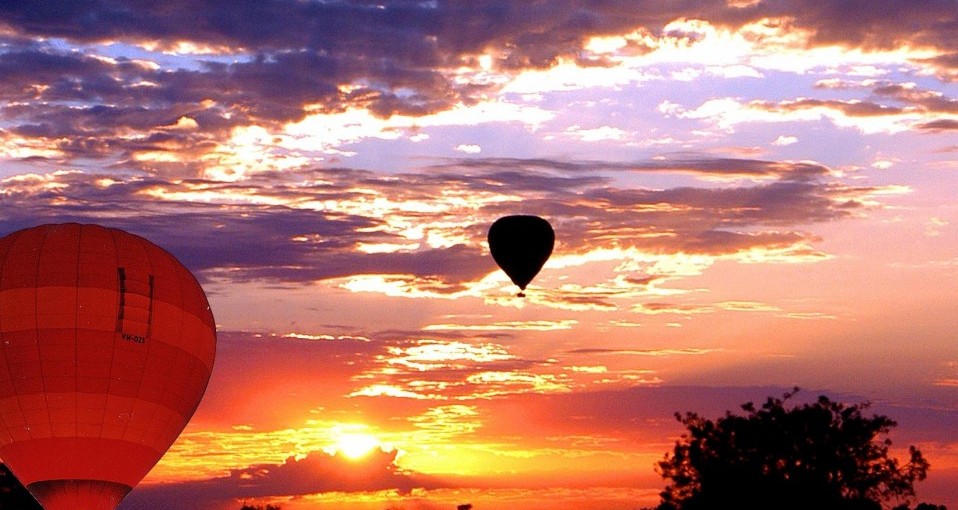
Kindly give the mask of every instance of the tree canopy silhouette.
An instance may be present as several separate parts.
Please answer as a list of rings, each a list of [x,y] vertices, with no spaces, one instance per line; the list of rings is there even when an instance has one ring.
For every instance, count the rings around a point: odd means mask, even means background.
[[[845,405],[821,396],[814,403],[786,408],[786,403],[797,392],[797,388],[780,398],[770,398],[759,408],[750,402],[741,406],[744,415],[729,413],[713,421],[690,412],[675,417],[688,429],[659,463],[657,471],[670,482],[662,493],[658,510],[779,509],[881,510],[884,505],[914,497],[913,482],[925,479],[929,465],[917,448],[910,446],[908,462],[902,463],[888,455],[891,442],[887,435],[897,424],[885,415],[864,416],[868,403]]]

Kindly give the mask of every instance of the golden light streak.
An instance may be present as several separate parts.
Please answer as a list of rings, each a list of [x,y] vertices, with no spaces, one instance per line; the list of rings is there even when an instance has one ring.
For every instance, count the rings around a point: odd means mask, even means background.
[[[727,97],[710,99],[692,109],[672,105],[669,110],[681,118],[708,120],[724,131],[731,132],[737,125],[751,123],[811,122],[821,120],[829,120],[838,127],[853,128],[865,134],[874,134],[878,133],[893,134],[911,130],[922,121],[926,121],[936,117],[930,114],[913,109],[905,109],[899,112],[889,111],[881,115],[851,115],[841,108],[852,109],[863,103],[858,100],[837,101],[814,106],[801,104],[802,99],[774,104],[763,101],[744,102],[736,98]]]
[[[594,374],[599,373],[604,373],[608,372],[608,368],[604,365],[592,366],[576,366],[575,365],[565,368],[573,372],[586,373],[590,373]]]
[[[356,247],[357,251],[368,254],[385,253],[395,253],[416,251],[421,247],[421,243],[410,243],[406,244],[390,243],[358,243]]]
[[[423,339],[410,347],[390,347],[387,354],[377,358],[381,368],[356,376],[354,380],[363,380],[383,378],[382,382],[373,383],[351,393],[349,397],[387,397],[423,400],[427,399],[468,401],[521,393],[551,393],[571,391],[573,381],[563,374],[535,373],[528,371],[483,369],[483,365],[511,360],[516,358],[500,346],[492,344],[472,345],[454,341],[446,343]],[[440,369],[445,373],[456,370],[462,370],[462,378],[437,381],[424,379],[408,380],[410,375],[427,372]],[[391,377],[401,375],[407,380],[400,385],[389,382]]]
[[[194,41],[181,40],[177,41],[159,40],[152,41],[141,41],[136,44],[145,50],[152,53],[160,52],[164,54],[175,55],[194,55],[198,56],[207,55],[226,55],[243,53],[245,50],[223,45],[214,45],[198,43]]]
[[[419,278],[414,275],[372,274],[366,274],[331,280],[329,283],[352,292],[366,292],[382,294],[391,297],[401,297],[419,299],[431,298],[452,300],[474,294],[474,291],[465,291],[445,292],[442,283],[437,281]]]
[[[536,374],[517,372],[487,371],[470,375],[467,379],[468,383],[485,387],[464,398],[475,399],[482,399],[518,393],[566,393],[571,391],[569,384],[558,375],[548,374]]]
[[[111,178],[100,178],[95,180],[93,184],[97,187],[103,189],[108,188],[114,185],[119,184],[123,181],[118,181]]]
[[[180,116],[177,120],[173,125],[169,126],[168,125],[169,129],[182,130],[196,130],[199,126],[195,119],[188,116]]]
[[[418,430],[413,432],[413,442],[419,444],[427,444],[440,441],[452,441],[461,436],[470,436],[482,427],[478,409],[475,405],[453,404],[433,407],[418,415],[407,418],[408,422],[412,424]]]
[[[876,187],[870,189],[868,195],[875,196],[884,196],[903,195],[912,193],[915,190],[909,185],[885,185]]]
[[[299,333],[288,333],[281,336],[284,338],[289,338],[316,341],[348,341],[371,342],[369,338],[361,336],[345,335],[336,335],[336,336],[324,334],[320,335],[315,335]]]
[[[445,399],[442,395],[417,393],[394,385],[386,384],[376,384],[364,387],[349,394],[348,397],[383,397],[408,398],[417,400],[430,399]]]
[[[501,330],[514,331],[546,331],[565,330],[572,329],[578,322],[577,320],[568,319],[556,321],[543,320],[527,321],[516,321],[480,324],[456,324],[448,323],[427,325],[422,329],[426,331],[497,331]]]
[[[389,364],[401,365],[419,371],[423,371],[446,368],[459,365],[457,362],[485,363],[515,359],[503,346],[488,343],[475,345],[457,341],[449,341],[419,340],[414,345],[406,347],[388,346],[387,351],[391,356],[386,359]]]
[[[16,175],[0,179],[0,196],[16,193],[28,193],[32,194],[47,191],[53,191],[65,189],[68,185],[59,181],[62,176],[82,173],[78,171],[58,170],[54,172],[45,174],[29,173]]]
[[[262,172],[302,168],[317,161],[313,158],[288,148],[290,137],[282,133],[275,133],[262,126],[252,125],[233,128],[230,138],[215,150],[203,154],[200,159],[204,164],[205,177],[222,182],[236,182]]]
[[[716,307],[724,310],[746,312],[774,312],[782,310],[779,307],[766,303],[750,301],[726,301],[724,302],[716,303]]]
[[[820,251],[805,243],[798,243],[794,245],[782,247],[757,247],[723,258],[736,261],[745,264],[771,263],[778,264],[802,264],[819,262],[832,259],[833,255]]]
[[[616,385],[624,383],[634,386],[657,386],[662,384],[664,380],[658,376],[652,375],[655,372],[648,370],[630,370],[622,371],[610,372],[608,377],[605,377],[592,381],[593,384]]]
[[[787,318],[805,320],[834,320],[838,318],[834,315],[820,312],[791,312],[780,316]]]
[[[177,163],[182,160],[182,156],[173,152],[162,150],[139,150],[132,154],[131,159],[138,162],[159,163]]]
[[[611,320],[608,324],[615,327],[632,328],[643,327],[642,323],[626,320]]]
[[[156,62],[148,60],[142,59],[137,59],[129,59],[128,62],[133,64],[143,69],[151,71],[157,71],[161,69],[161,66]]]
[[[50,148],[52,144],[45,140],[38,140],[19,137],[0,129],[0,160],[24,160],[32,158],[49,159],[55,159],[64,155],[61,151]]]
[[[596,54],[608,54],[613,53],[625,47],[629,42],[624,36],[596,36],[589,39],[584,46],[584,49]]]
[[[671,314],[680,315],[687,315],[711,313],[715,311],[715,307],[708,305],[685,304],[665,303],[639,303],[632,306],[631,311],[635,313],[639,313],[649,315]]]
[[[918,62],[938,55],[937,51],[905,46],[888,50],[865,50],[840,46],[820,46],[811,44],[814,31],[797,27],[791,17],[780,17],[763,19],[743,26],[734,32],[717,28],[704,20],[678,20],[667,25],[663,37],[646,41],[656,50],[648,56],[660,62],[687,62],[705,65],[728,65],[743,64],[755,68],[805,74],[814,69],[823,69],[838,73],[840,69],[895,66],[908,62]],[[695,34],[694,42],[669,36],[669,30],[679,34]]]

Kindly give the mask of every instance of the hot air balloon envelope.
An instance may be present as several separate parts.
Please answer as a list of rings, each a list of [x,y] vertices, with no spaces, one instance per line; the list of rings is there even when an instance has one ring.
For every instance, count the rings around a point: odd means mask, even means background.
[[[550,224],[544,218],[527,215],[513,215],[500,218],[493,223],[488,232],[488,241],[491,253],[495,261],[517,286],[524,290],[541,269],[551,254],[554,246],[555,234]]]
[[[215,356],[215,325],[205,294],[191,273],[170,254],[145,239],[122,231],[93,225],[59,224],[25,229],[0,238],[0,354],[5,362],[0,363],[0,457],[47,510],[112,510],[164,454],[192,416],[206,388]]]

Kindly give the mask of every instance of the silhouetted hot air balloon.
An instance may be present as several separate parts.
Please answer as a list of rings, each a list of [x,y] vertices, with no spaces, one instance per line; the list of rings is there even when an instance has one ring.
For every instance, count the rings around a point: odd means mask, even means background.
[[[555,237],[552,227],[546,220],[538,216],[522,215],[513,215],[500,218],[493,223],[488,232],[488,241],[491,253],[495,261],[517,286],[523,291],[541,269],[552,253]],[[524,293],[520,291],[519,296],[524,298]]]
[[[41,226],[18,231],[0,239],[0,397],[0,457],[47,510],[113,510],[169,448],[194,413],[207,386],[214,360],[216,337],[214,321],[205,294],[191,273],[167,252],[143,238],[119,230],[73,223]]]

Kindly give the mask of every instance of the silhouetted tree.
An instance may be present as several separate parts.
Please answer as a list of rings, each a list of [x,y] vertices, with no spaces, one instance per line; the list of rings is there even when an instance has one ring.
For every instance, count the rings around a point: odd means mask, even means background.
[[[770,397],[759,409],[751,402],[741,406],[745,415],[729,413],[713,421],[691,412],[675,416],[688,430],[659,464],[657,471],[670,483],[661,494],[658,510],[768,509],[793,510],[819,509],[842,510],[881,510],[884,503],[914,496],[913,483],[925,479],[929,465],[917,448],[910,446],[908,462],[903,464],[887,455],[891,441],[886,436],[897,423],[882,415],[867,417],[862,414],[869,404],[844,405],[821,395],[815,403],[787,408],[785,404],[798,388],[779,399]]]
[[[33,510],[44,510],[28,491],[10,471],[4,464],[0,464],[0,509]]]
[[[257,505],[257,506],[250,505],[244,504],[239,510],[281,510],[281,506],[268,504],[264,506]]]
[[[457,506],[457,510],[471,510],[473,507],[473,505],[471,504],[463,504]]]

